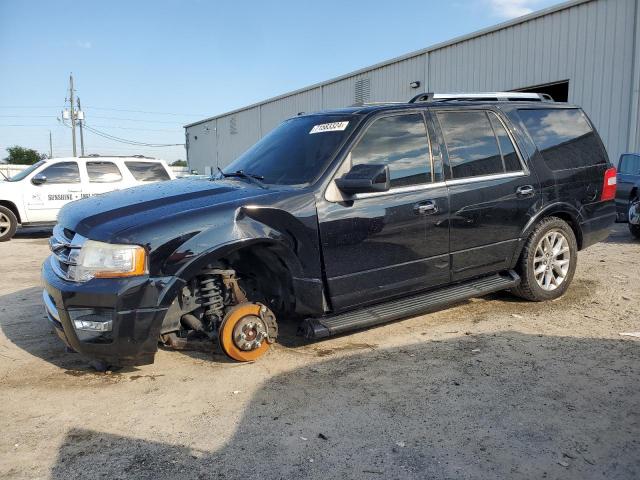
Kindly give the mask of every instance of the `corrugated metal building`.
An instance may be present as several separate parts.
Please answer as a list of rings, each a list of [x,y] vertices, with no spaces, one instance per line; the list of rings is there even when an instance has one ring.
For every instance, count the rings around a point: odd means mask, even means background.
[[[551,93],[557,101],[565,100],[582,106],[596,125],[614,164],[624,151],[640,151],[640,0],[574,0],[462,37],[390,60],[358,71],[185,126],[188,162],[191,168],[207,174],[217,166],[224,167],[283,120],[302,112],[310,112],[367,102],[390,101],[405,101],[421,91],[455,92],[523,90]]]

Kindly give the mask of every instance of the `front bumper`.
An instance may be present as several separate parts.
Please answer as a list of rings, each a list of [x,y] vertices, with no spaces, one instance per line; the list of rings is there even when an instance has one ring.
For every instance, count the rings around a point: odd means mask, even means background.
[[[70,348],[91,359],[101,361],[108,365],[119,366],[143,365],[153,363],[162,324],[168,307],[162,304],[163,296],[174,277],[153,278],[148,276],[125,279],[95,279],[82,283],[70,282],[62,279],[54,271],[49,257],[42,266],[43,300],[48,319],[58,335]],[[73,324],[71,315],[78,311],[88,309],[99,309],[103,312],[110,312],[113,327],[107,338],[89,339],[81,339]]]

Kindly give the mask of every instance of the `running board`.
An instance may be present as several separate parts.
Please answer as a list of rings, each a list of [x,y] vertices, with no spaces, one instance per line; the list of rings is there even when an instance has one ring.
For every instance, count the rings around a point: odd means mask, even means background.
[[[520,283],[520,278],[513,270],[502,274],[496,274],[461,283],[420,294],[394,300],[335,315],[316,318],[309,318],[303,321],[300,327],[300,334],[309,339],[319,339],[353,330],[366,328],[402,318],[425,313],[429,311],[471,298],[515,287]]]

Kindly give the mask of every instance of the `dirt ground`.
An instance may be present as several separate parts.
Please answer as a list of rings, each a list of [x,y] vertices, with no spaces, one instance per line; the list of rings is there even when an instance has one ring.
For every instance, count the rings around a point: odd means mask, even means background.
[[[67,353],[46,322],[40,298],[39,268],[47,253],[47,232],[27,232],[0,246],[0,478],[297,479],[432,479],[544,478],[555,479],[640,479],[640,339],[618,335],[622,332],[640,331],[640,242],[632,240],[624,225],[617,225],[608,241],[581,252],[574,284],[563,298],[548,304],[526,303],[504,293],[464,303],[453,308],[321,342],[305,344],[287,331],[282,342],[255,364],[236,364],[217,354],[159,351],[153,365],[106,374],[94,372],[78,354]]]

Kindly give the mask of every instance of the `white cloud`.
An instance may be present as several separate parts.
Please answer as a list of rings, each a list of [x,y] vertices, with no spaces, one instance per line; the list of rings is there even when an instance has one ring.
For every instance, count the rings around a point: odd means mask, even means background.
[[[491,9],[493,14],[501,18],[510,19],[528,14],[534,11],[535,4],[538,3],[534,0],[488,0]]]
[[[80,40],[76,41],[76,46],[80,48],[87,49],[91,49],[92,47],[92,43],[89,41],[83,41]]]

